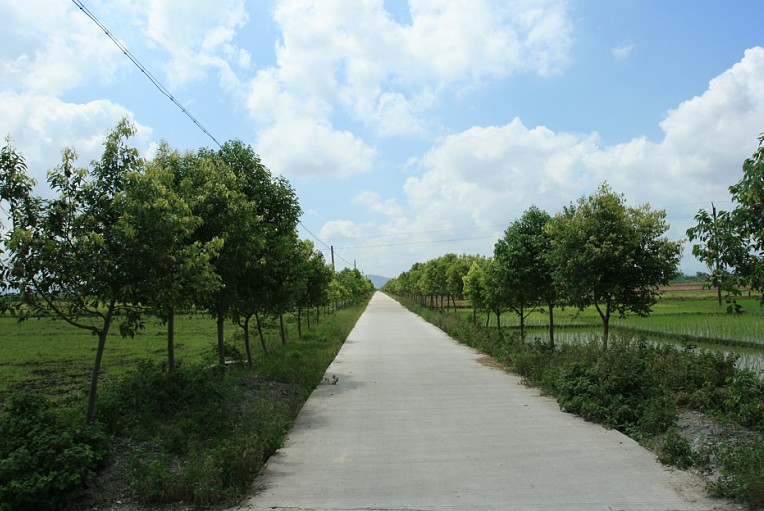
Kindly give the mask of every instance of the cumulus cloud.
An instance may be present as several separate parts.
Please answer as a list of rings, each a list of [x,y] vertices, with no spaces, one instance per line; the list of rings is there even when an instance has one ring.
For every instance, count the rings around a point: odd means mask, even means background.
[[[249,68],[251,58],[249,52],[233,42],[238,30],[248,22],[248,16],[243,0],[223,0],[213,3],[202,0],[169,1],[165,0],[147,0],[146,33],[152,41],[169,53],[171,60],[167,66],[166,71],[172,89],[186,83],[204,78],[209,71],[217,72],[220,84],[226,89],[232,91],[240,87],[236,71]]]
[[[329,240],[346,239],[355,239],[365,237],[365,232],[363,228],[352,221],[348,220],[332,220],[324,224],[319,233],[318,238]]]
[[[366,207],[370,213],[384,217],[401,217],[404,212],[400,204],[394,199],[383,200],[378,193],[369,191],[364,191],[357,194],[352,200],[353,203]]]
[[[255,147],[265,163],[275,172],[290,178],[339,178],[366,171],[370,168],[375,151],[349,131],[337,130],[327,123],[308,118],[282,120],[260,134]]]
[[[72,147],[79,153],[81,165],[86,165],[92,160],[100,157],[106,135],[122,117],[132,118],[131,113],[123,107],[106,100],[97,100],[82,104],[70,103],[51,96],[28,94],[19,94],[7,91],[0,91],[0,133],[11,136],[14,146],[24,155],[31,175],[40,183],[46,183],[46,172],[60,163],[60,156],[63,148]],[[151,131],[150,127],[135,123],[138,132],[133,142],[144,153],[148,148]]]
[[[564,0],[513,3],[510,7],[500,0],[426,1],[414,0],[409,3],[411,23],[400,24],[386,11],[382,0],[350,3],[338,0],[280,0],[274,10],[274,18],[283,34],[276,48],[276,65],[259,71],[249,84],[246,105],[254,119],[265,124],[260,143],[275,150],[275,126],[290,124],[285,118],[307,117],[313,123],[327,128],[337,116],[347,116],[361,123],[378,136],[425,136],[430,129],[428,115],[447,89],[474,87],[483,80],[523,72],[551,75],[565,70],[570,62],[571,29]],[[292,157],[271,152],[272,157],[281,160]],[[340,132],[334,138],[347,138]]]
[[[8,0],[0,0],[0,9],[3,13],[3,29],[0,34],[0,88],[10,90],[56,96],[93,81],[101,83],[113,80],[118,69],[125,64],[126,60],[116,58],[120,53],[116,46],[107,42],[106,36],[95,24],[70,3],[53,0],[34,0],[27,2],[16,2]]]
[[[503,126],[474,127],[446,138],[415,163],[420,175],[406,180],[404,190],[412,216],[410,223],[414,231],[472,225],[478,230],[496,224],[508,225],[533,203],[553,214],[579,197],[593,192],[605,179],[633,205],[650,201],[652,207],[669,210],[690,203],[706,207],[710,201],[728,198],[727,187],[741,178],[741,162],[754,151],[764,115],[764,49],[758,47],[746,51],[743,59],[710,82],[706,92],[681,104],[667,113],[661,125],[665,135],[660,141],[637,138],[622,144],[603,146],[596,134],[586,135],[556,132],[542,126],[528,128],[518,118]],[[692,214],[672,220],[671,238],[680,239],[693,220]]]

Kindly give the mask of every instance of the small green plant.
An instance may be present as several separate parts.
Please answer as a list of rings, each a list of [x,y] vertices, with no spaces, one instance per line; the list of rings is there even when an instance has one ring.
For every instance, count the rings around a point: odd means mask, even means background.
[[[696,456],[688,440],[681,435],[677,428],[670,428],[665,435],[658,458],[661,463],[674,466],[681,469],[686,469],[692,467],[696,462]]]
[[[723,408],[727,415],[735,421],[745,426],[764,432],[764,383],[749,371],[739,373],[729,380],[729,393],[723,404]]]
[[[96,427],[83,425],[80,417],[65,417],[57,413],[48,399],[38,394],[27,392],[20,392],[11,395],[5,403],[5,411],[0,416],[0,511],[7,511],[31,509],[45,510],[59,508],[65,494],[86,484],[94,477],[99,466],[106,456],[107,448],[106,436]]]

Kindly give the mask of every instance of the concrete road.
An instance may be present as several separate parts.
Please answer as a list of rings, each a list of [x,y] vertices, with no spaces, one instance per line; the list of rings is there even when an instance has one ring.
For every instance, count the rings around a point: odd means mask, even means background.
[[[256,493],[236,510],[689,510],[734,509],[725,503],[707,499],[699,481],[685,472],[668,470],[656,461],[655,456],[624,435],[561,412],[556,402],[521,384],[519,378],[479,363],[480,354],[460,344],[381,293],[375,295],[327,373],[326,382],[317,388],[303,408],[283,448],[274,455],[256,484]]]

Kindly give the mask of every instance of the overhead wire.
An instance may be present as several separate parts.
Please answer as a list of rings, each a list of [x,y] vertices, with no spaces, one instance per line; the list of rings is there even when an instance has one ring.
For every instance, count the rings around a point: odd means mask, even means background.
[[[183,106],[173,95],[126,47],[122,42],[118,40],[98,18],[79,0],[72,0],[73,3],[97,25],[111,40],[133,63],[148,79],[158,90],[180,109],[196,126],[220,147],[222,147],[218,140],[192,115],[190,111]]]
[[[334,256],[340,259],[344,262],[350,266],[354,266],[354,263],[351,263],[339,254],[333,247],[329,245],[324,241],[319,238],[312,232],[300,221],[298,221],[299,225],[311,236],[325,247],[332,252]]]
[[[201,123],[188,109],[184,107],[164,85],[158,80],[122,42],[118,40],[112,32],[83,4],[81,0],[71,0],[74,4],[98,26],[135,66],[139,69],[156,88],[174,104],[205,134],[219,147],[222,147],[220,143]],[[354,265],[335,251],[328,245],[314,234],[301,222],[299,222],[300,226],[316,240],[328,249],[333,251],[333,255],[349,265]]]

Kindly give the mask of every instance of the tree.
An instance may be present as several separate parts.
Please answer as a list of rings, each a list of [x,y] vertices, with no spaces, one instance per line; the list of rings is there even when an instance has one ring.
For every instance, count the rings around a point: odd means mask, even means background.
[[[248,329],[249,319],[254,314],[258,323],[258,330],[262,333],[259,312],[277,314],[281,322],[282,341],[285,340],[283,325],[283,313],[293,305],[293,287],[296,277],[293,270],[297,249],[297,224],[301,212],[295,192],[286,179],[272,176],[251,147],[235,139],[225,143],[215,156],[226,164],[236,178],[237,187],[250,206],[255,222],[250,222],[248,231],[241,231],[243,238],[237,237],[238,248],[231,250],[231,258],[228,263],[237,265],[224,271],[229,274],[228,314],[240,323],[244,331],[248,359],[251,360]],[[261,333],[261,343],[265,351],[265,344]]]
[[[687,230],[687,235],[690,241],[699,241],[699,244],[694,244],[692,248],[693,255],[707,266],[711,272],[710,276],[711,284],[717,291],[718,306],[722,306],[722,292],[736,293],[738,289],[735,276],[731,273],[732,269],[740,267],[748,257],[748,249],[742,234],[739,229],[739,222],[733,215],[724,211],[717,212],[716,208],[712,203],[712,211],[710,215],[702,208],[695,217],[696,225]]]
[[[2,197],[11,197],[11,216],[15,225],[6,243],[10,253],[12,284],[25,304],[27,313],[55,314],[73,326],[91,332],[98,340],[89,391],[86,420],[90,424],[94,417],[99,374],[107,337],[115,320],[120,320],[121,335],[133,335],[141,326],[140,319],[143,308],[131,302],[137,277],[133,263],[143,255],[140,247],[125,242],[123,214],[126,181],[131,173],[141,172],[144,164],[135,149],[128,146],[127,141],[136,131],[128,119],[123,119],[107,136],[101,160],[92,163],[90,169],[75,167],[76,153],[71,149],[64,150],[61,164],[47,174],[49,184],[57,198],[46,200],[30,196],[29,179],[22,176],[23,166],[3,163]]]
[[[549,261],[554,267],[554,278],[570,302],[581,310],[591,305],[595,307],[603,323],[603,342],[607,347],[610,317],[615,311],[620,315],[632,313],[642,316],[648,315],[657,298],[659,285],[666,284],[675,273],[681,250],[681,243],[670,241],[663,236],[668,228],[663,211],[652,211],[648,205],[631,208],[626,206],[623,196],[613,192],[604,182],[595,194],[581,198],[551,220],[548,227],[551,238]]]
[[[547,259],[550,246],[549,235],[545,230],[550,218],[548,214],[532,205],[520,219],[512,223],[506,230],[503,238],[497,241],[494,250],[498,282],[504,289],[508,308],[514,311],[519,317],[521,338],[525,338],[525,318],[540,305],[547,305],[549,309],[550,329],[550,343],[554,345],[553,310],[556,300],[556,294],[552,274],[552,268]]]
[[[225,321],[238,297],[238,289],[248,265],[252,264],[251,254],[259,252],[264,241],[256,235],[258,225],[263,220],[257,214],[255,201],[246,195],[237,176],[220,155],[207,149],[201,149],[193,158],[193,162],[183,168],[178,184],[181,196],[185,198],[193,214],[204,220],[194,231],[192,241],[204,245],[216,239],[221,245],[211,261],[215,273],[220,277],[220,287],[198,298],[199,304],[207,308],[216,319],[217,331],[218,362],[222,370],[225,366]]]
[[[743,163],[743,176],[739,182],[729,188],[732,198],[738,205],[732,213],[735,224],[738,226],[741,239],[745,241],[747,257],[737,264],[737,272],[751,288],[764,291],[764,133],[759,138],[759,145],[754,154]],[[764,302],[764,293],[762,293],[762,302]]]
[[[472,263],[467,273],[463,278],[463,291],[470,302],[473,310],[473,323],[477,325],[477,317],[476,313],[479,309],[488,312],[486,291],[485,286],[485,278],[484,267],[486,263],[485,259],[475,258]]]
[[[298,287],[296,301],[297,305],[298,335],[301,335],[302,328],[301,323],[303,307],[309,310],[313,307],[318,308],[328,302],[328,286],[332,279],[333,273],[330,267],[326,265],[323,254],[315,248],[312,242],[308,240],[302,240],[299,251],[300,256],[299,263],[300,279],[302,283]],[[308,327],[310,327],[310,314],[308,314]]]
[[[131,262],[138,277],[134,284],[133,301],[145,304],[167,324],[167,338],[168,370],[175,370],[174,342],[174,323],[175,311],[180,307],[193,305],[203,296],[217,290],[220,285],[220,280],[211,261],[222,247],[222,240],[216,237],[203,243],[192,239],[192,235],[202,222],[201,218],[193,214],[189,205],[179,192],[177,183],[183,174],[182,166],[195,164],[193,155],[182,156],[162,143],[153,161],[148,163],[144,172],[129,174],[126,179],[123,212],[117,232],[121,232],[125,239],[124,243],[132,245],[140,257]]]
[[[15,230],[33,224],[36,220],[40,204],[39,199],[34,198],[30,195],[36,182],[27,175],[27,166],[22,155],[12,146],[11,139],[7,136],[5,145],[0,150],[0,199],[5,203],[3,211],[9,219],[11,223],[4,241],[9,242]],[[0,304],[0,311],[4,311],[12,305],[9,301],[6,292],[12,279],[12,267],[9,266],[1,248],[0,251],[0,285],[3,295]]]
[[[471,267],[471,262],[467,255],[457,256],[454,254],[447,254],[441,258],[446,263],[446,276],[447,310],[449,306],[448,299],[452,301],[456,310],[456,298],[462,299],[464,293],[463,288],[464,284],[463,279]]]
[[[509,302],[508,291],[502,284],[502,271],[500,267],[494,259],[488,259],[483,269],[484,271],[483,287],[484,291],[484,302],[487,309],[495,314],[497,322],[497,330],[500,336],[502,335],[501,326],[501,315],[506,309]]]

